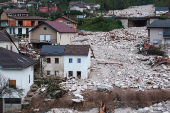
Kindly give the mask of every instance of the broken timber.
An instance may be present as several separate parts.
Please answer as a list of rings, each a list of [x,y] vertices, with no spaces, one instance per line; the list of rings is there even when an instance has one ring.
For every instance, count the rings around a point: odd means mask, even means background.
[[[104,65],[109,64],[117,64],[123,66],[123,64],[119,63],[96,63],[99,64],[106,64]]]
[[[95,58],[93,51],[93,50],[90,45],[90,49],[92,53],[92,56],[90,57]]]

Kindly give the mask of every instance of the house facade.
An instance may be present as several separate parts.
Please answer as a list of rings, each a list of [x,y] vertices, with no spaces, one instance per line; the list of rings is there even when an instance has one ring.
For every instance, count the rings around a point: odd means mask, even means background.
[[[17,53],[19,53],[17,48],[19,48],[19,39],[12,37],[4,30],[0,30],[0,47],[2,47]],[[11,37],[12,41],[10,39]]]
[[[38,49],[38,46],[47,45],[55,44],[56,45],[63,45],[70,44],[71,42],[71,38],[75,36],[77,32],[68,26],[63,23],[63,22],[47,21],[43,21],[43,22],[36,26],[32,29],[30,30],[29,35],[29,43],[32,43],[34,47],[37,47]]]
[[[34,6],[38,7],[38,4],[40,3],[33,1],[29,1],[26,5],[26,7]]]
[[[75,5],[71,5],[70,10],[76,10],[82,12],[83,12],[83,11],[88,9],[85,5],[81,4],[73,4]]]
[[[61,16],[57,18],[52,21],[61,22],[63,22],[64,23],[75,30],[76,32],[77,30],[77,22],[70,19],[65,16]]]
[[[64,58],[63,54],[64,54],[65,45],[45,45],[43,46],[42,47],[42,48],[40,52],[41,57],[41,61],[43,69],[42,73],[43,77],[48,77],[50,76],[55,77],[59,77],[63,78],[64,76]]]
[[[24,95],[20,95],[20,96],[13,92],[11,95],[5,94],[3,95],[2,100],[3,100],[2,104],[3,108],[3,112],[5,112],[9,111],[13,109],[21,109],[21,105],[22,101],[26,95],[30,88],[30,87],[34,82],[34,64],[38,61],[35,61],[31,59],[19,54],[6,49],[0,47],[0,75],[5,78],[10,79],[8,80],[9,84],[9,88],[12,88],[17,87],[23,89],[24,89],[23,94]]]
[[[66,47],[64,53],[64,77],[77,77],[81,79],[87,79],[89,77],[90,73],[90,54],[91,56],[90,50],[90,46],[88,45],[66,45]]]
[[[25,10],[17,9],[10,9],[6,10],[2,10],[4,11],[1,13],[1,27],[2,27],[11,35],[16,37],[20,39],[23,38],[29,38],[29,36],[28,31],[30,30],[37,25],[43,21],[47,19],[44,19],[44,18],[37,16],[28,16],[29,12]]]
[[[165,45],[169,46],[170,44],[170,20],[155,20],[147,27],[148,31],[148,36],[150,39],[150,43],[156,45]]]
[[[42,65],[43,69],[43,77],[62,77],[60,78],[67,77],[76,77],[82,79],[86,79],[89,77],[90,73],[90,46],[88,45],[44,45],[41,50],[40,52]]]
[[[169,7],[156,7],[155,10],[156,16],[159,16],[167,13],[168,11],[169,13]]]

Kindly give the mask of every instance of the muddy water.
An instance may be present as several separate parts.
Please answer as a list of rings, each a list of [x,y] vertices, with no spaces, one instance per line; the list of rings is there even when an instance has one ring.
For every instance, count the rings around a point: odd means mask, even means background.
[[[93,108],[99,107],[101,100],[106,104],[107,109],[113,109],[130,107],[134,109],[136,109],[144,107],[153,105],[153,104],[168,100],[170,100],[170,89],[161,90],[157,89],[158,90],[151,89],[153,90],[139,91],[135,91],[135,89],[122,89],[115,87],[114,87],[113,91],[108,93],[105,92],[93,91],[84,92],[83,94],[85,101],[86,102],[80,103],[74,103],[73,105],[75,109],[80,110],[85,110]]]

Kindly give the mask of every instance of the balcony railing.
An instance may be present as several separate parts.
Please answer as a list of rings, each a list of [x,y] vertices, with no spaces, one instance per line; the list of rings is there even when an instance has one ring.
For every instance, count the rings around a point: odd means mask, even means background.
[[[45,40],[34,39],[30,39],[30,42],[33,43],[57,43],[57,39]]]
[[[70,27],[72,27],[72,24],[66,24]]]

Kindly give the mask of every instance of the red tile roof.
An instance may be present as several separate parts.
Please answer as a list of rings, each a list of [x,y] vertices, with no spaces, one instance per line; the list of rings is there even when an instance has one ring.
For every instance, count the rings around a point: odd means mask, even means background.
[[[60,17],[70,21],[71,22],[77,24],[77,22],[66,17],[66,16],[62,16]],[[58,18],[60,18],[59,16]],[[57,19],[57,18],[56,17],[56,19]],[[55,20],[55,19],[54,18],[54,20]]]
[[[49,21],[45,21],[45,23],[46,23],[52,27],[56,30],[62,33],[78,33],[76,31],[68,26],[62,22]]]
[[[49,7],[49,9],[48,11],[48,7],[40,7],[39,10],[40,12],[44,12],[49,13],[53,11],[57,11],[57,7]]]

